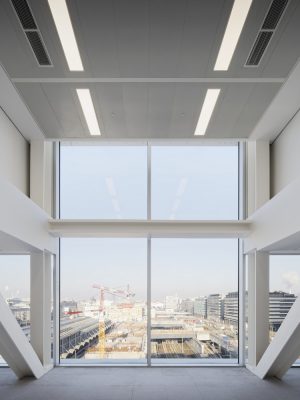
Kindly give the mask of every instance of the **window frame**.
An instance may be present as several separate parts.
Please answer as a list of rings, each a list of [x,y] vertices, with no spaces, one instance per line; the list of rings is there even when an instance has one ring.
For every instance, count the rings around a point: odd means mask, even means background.
[[[60,152],[61,144],[81,144],[101,146],[147,146],[147,217],[146,221],[152,222],[151,197],[151,146],[225,146],[238,145],[238,220],[244,220],[246,215],[246,142],[238,140],[225,139],[221,141],[192,139],[185,140],[179,139],[162,140],[158,139],[148,140],[97,140],[87,142],[87,139],[77,140],[54,140],[54,161],[55,165],[54,184],[54,217],[60,220]],[[207,363],[197,361],[177,364],[174,362],[166,364],[174,366],[245,366],[245,285],[246,281],[245,272],[245,258],[243,250],[243,240],[238,238],[238,338],[238,358],[237,363],[215,362],[211,360]],[[58,256],[55,264],[54,275],[54,283],[53,287],[54,293],[54,364],[64,366],[73,365],[66,363],[61,363],[59,351],[60,331],[60,317],[59,313],[60,295],[60,269],[61,265],[60,254],[60,239],[59,237]],[[153,363],[151,359],[151,239],[160,237],[148,234],[147,237],[147,328],[147,346],[148,350],[146,364],[137,364],[140,366],[160,366],[163,364],[157,363]],[[133,363],[90,363],[88,365],[102,366],[119,365],[126,366],[131,366],[136,365]],[[185,238],[181,235],[177,235],[175,231],[172,237]],[[86,363],[76,363],[76,366],[87,365]]]

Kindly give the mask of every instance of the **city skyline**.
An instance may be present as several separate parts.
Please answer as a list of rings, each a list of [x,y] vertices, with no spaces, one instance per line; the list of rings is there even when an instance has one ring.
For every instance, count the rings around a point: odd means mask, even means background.
[[[12,297],[29,298],[30,292],[30,282],[29,278],[30,260],[28,255],[1,255],[0,260],[0,268],[3,272],[5,279],[1,279],[0,284],[0,292],[5,297]],[[278,255],[270,257],[270,292],[272,291],[281,290],[287,292],[291,291],[296,295],[300,295],[300,256],[296,255]],[[90,285],[86,288],[91,291],[84,297],[88,299],[93,296],[97,296],[97,292],[92,290],[91,286],[94,282],[90,281]],[[206,292],[204,293],[199,291],[195,296],[182,296],[185,297],[192,297],[203,296],[210,293]],[[72,293],[66,293],[66,297],[69,298],[76,297],[76,291],[72,297]],[[226,290],[222,287],[219,292],[222,294],[227,294]],[[175,291],[170,291],[169,295],[179,294]],[[131,282],[124,282],[119,286],[124,286]],[[134,291],[135,287],[131,285]]]

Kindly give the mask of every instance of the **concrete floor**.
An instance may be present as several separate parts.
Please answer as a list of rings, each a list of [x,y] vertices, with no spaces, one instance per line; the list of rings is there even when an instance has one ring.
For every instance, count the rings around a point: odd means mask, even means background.
[[[7,400],[116,400],[124,400],[131,399],[146,400],[150,399],[161,400],[238,400],[300,400],[300,368],[290,370],[282,381],[274,379],[262,381],[249,372],[244,368],[218,367],[184,368],[96,368],[66,368],[60,367],[51,371],[39,380],[25,379],[18,381],[9,369],[0,369],[0,400]]]

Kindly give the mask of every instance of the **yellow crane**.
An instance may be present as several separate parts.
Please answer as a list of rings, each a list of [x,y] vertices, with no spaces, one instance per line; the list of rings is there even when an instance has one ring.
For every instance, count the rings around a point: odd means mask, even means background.
[[[130,292],[129,285],[125,288],[111,288],[104,286],[100,284],[93,284],[93,288],[99,289],[99,313],[98,342],[98,346],[99,358],[103,358],[105,354],[105,314],[104,297],[105,293],[111,294],[111,295],[123,298],[130,298],[134,297],[134,293]]]

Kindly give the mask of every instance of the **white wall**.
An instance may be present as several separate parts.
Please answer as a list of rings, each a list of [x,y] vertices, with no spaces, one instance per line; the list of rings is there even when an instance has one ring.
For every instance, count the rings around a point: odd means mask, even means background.
[[[29,195],[29,144],[23,137],[8,118],[0,107],[0,176],[15,186],[26,195]]]
[[[299,111],[271,146],[271,193],[272,197],[278,193],[290,183],[296,179],[300,178],[300,113]]]

